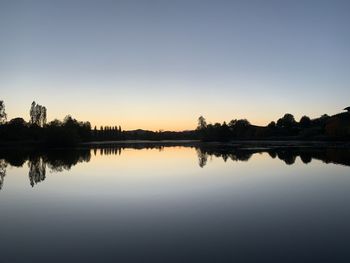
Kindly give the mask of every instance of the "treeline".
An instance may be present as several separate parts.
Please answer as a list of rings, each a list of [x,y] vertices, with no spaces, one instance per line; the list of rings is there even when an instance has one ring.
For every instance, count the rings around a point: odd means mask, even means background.
[[[101,126],[100,129],[97,129],[96,125],[93,130],[91,135],[92,139],[96,141],[115,140],[121,140],[124,138],[124,134],[121,128],[121,126],[113,126],[115,127],[109,126]]]
[[[150,131],[144,130],[138,129],[140,130],[126,131],[124,132],[124,136],[123,138],[127,140],[152,140],[156,141],[161,140],[196,140],[198,139],[198,135],[196,131],[192,130],[193,131],[183,131],[179,132],[169,131]]]
[[[293,115],[288,113],[276,121],[273,121],[265,127],[253,125],[246,119],[232,120],[227,124],[227,122],[211,124],[207,124],[205,118],[201,116],[198,120],[198,124],[197,128],[198,138],[204,141],[219,141],[242,140],[350,140],[350,117],[349,108],[346,108],[347,112],[329,116],[325,114],[318,118],[312,119],[304,115],[299,121],[296,121]]]
[[[198,139],[197,132],[193,131],[174,132],[168,131],[149,131],[143,130],[123,131],[121,126],[101,126],[99,129],[95,126],[92,130],[90,122],[85,122],[79,121],[68,115],[61,121],[56,119],[47,123],[47,108],[35,102],[31,104],[29,112],[29,123],[22,118],[18,117],[7,121],[7,115],[5,111],[5,105],[3,101],[0,101],[0,143],[4,144],[9,143],[26,143],[41,144],[45,146],[73,146],[82,142],[97,141],[133,140],[161,140]]]
[[[68,115],[61,121],[56,119],[48,123],[47,122],[47,111],[46,107],[34,102],[31,105],[29,112],[30,121],[26,122],[23,118],[18,117],[7,121],[7,115],[5,111],[5,106],[3,101],[0,101],[0,142],[3,143],[13,142],[42,144],[52,146],[67,146],[74,145],[80,142],[92,140],[91,127],[90,122],[81,122]]]
[[[198,120],[198,124],[197,129],[188,131],[177,132],[167,131],[149,131],[140,129],[131,131],[126,131],[122,130],[121,126],[101,126],[98,130],[96,126],[92,129],[90,122],[79,121],[68,115],[61,121],[56,119],[47,123],[47,108],[35,102],[32,103],[29,111],[30,121],[26,122],[23,118],[15,118],[8,121],[4,102],[0,100],[0,144],[12,143],[14,142],[21,143],[26,142],[51,146],[71,146],[82,142],[97,141],[134,140],[191,140],[214,141],[247,140],[350,140],[350,107],[343,109],[347,112],[337,114],[333,116],[324,115],[314,119],[304,116],[297,122],[293,115],[288,113],[264,127],[253,125],[246,119],[234,119],[229,122],[211,124],[207,124],[205,118],[201,116]]]
[[[7,142],[20,142],[33,143],[54,146],[65,146],[74,145],[80,142],[91,140],[91,127],[89,122],[80,122],[68,115],[63,121],[55,120],[42,126],[39,126],[30,122],[26,122],[23,118],[15,118],[1,125],[0,126],[0,142],[6,143]]]

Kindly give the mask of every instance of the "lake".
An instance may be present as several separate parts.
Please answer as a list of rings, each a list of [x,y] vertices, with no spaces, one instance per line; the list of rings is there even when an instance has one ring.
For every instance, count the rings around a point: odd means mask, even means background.
[[[350,251],[348,244],[350,237],[350,152],[348,148],[278,147],[247,148],[242,147],[210,146],[193,147],[187,146],[165,147],[161,146],[96,148],[70,150],[41,151],[25,150],[0,150],[0,213],[1,217],[0,262],[350,262]]]

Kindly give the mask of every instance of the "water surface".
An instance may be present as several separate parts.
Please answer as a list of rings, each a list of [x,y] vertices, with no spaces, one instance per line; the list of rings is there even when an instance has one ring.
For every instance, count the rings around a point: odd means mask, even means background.
[[[349,153],[348,149],[281,148],[239,149],[224,147],[151,147],[138,149],[132,148],[116,148],[44,151],[7,150],[0,153],[0,210],[1,217],[0,262],[350,262],[350,254],[347,242],[350,238],[350,182]]]

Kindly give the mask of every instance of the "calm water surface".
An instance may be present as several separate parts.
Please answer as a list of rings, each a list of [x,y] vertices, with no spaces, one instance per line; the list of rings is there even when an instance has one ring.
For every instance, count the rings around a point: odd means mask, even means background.
[[[126,148],[88,149],[65,151],[42,152],[10,151],[0,154],[0,213],[1,217],[0,262],[350,262],[350,180],[349,151],[342,149],[229,149],[178,147],[138,149]]]

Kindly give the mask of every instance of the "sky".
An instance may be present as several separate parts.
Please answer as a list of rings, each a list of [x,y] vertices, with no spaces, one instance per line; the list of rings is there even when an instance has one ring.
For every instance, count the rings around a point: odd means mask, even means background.
[[[184,130],[195,128],[200,114],[212,123],[244,118],[257,125],[265,125],[287,113],[293,114],[297,120],[305,114],[313,118],[326,113],[334,115],[350,104],[350,1],[330,0],[243,0],[239,1],[211,0],[127,0],[123,1],[113,0],[57,0],[0,0],[0,100],[4,100],[8,118],[22,117],[28,121],[30,104],[33,100],[48,108],[48,120],[61,119],[68,114],[80,120],[89,121],[94,125],[121,125],[123,129]]]

